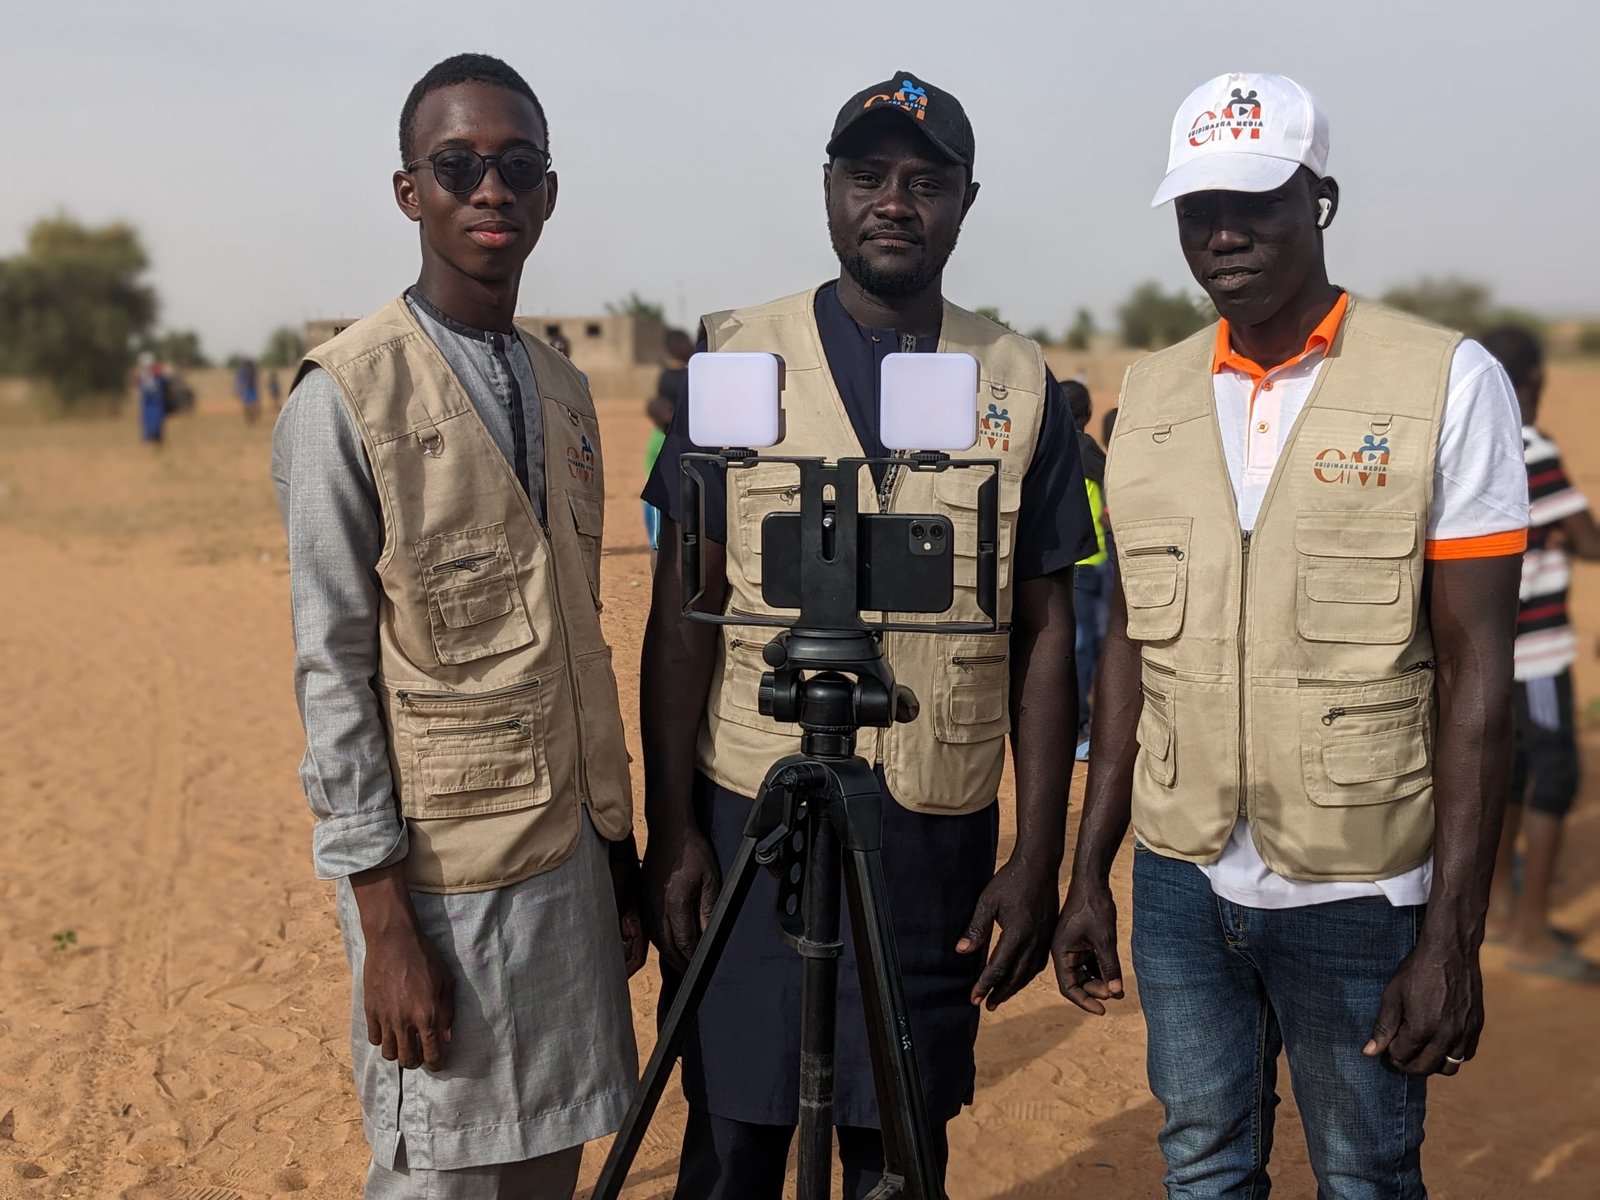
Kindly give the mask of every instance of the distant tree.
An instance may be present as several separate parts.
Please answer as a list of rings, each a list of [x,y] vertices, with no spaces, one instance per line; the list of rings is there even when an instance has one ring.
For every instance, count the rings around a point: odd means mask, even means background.
[[[1578,335],[1577,344],[1580,351],[1585,354],[1592,355],[1600,354],[1600,324],[1587,324],[1581,328]]]
[[[202,349],[198,332],[191,330],[171,330],[143,339],[140,345],[140,350],[148,350],[161,362],[184,369],[204,368],[212,365]]]
[[[1412,283],[1388,289],[1381,297],[1383,303],[1453,329],[1469,332],[1481,331],[1492,321],[1490,289],[1482,283],[1456,278],[1437,279],[1423,278]]]
[[[1123,342],[1130,347],[1157,349],[1176,343],[1208,324],[1215,317],[1208,301],[1199,301],[1183,291],[1165,292],[1156,281],[1147,281],[1136,288],[1116,311]]]
[[[302,333],[291,326],[282,326],[272,331],[268,338],[260,359],[260,366],[270,369],[277,369],[295,366],[303,357],[306,349]]]
[[[976,315],[986,318],[1009,329],[1015,328],[1002,317],[998,308],[993,306],[983,306],[975,309]]]
[[[1065,334],[1064,344],[1067,348],[1077,351],[1084,351],[1089,348],[1090,340],[1096,332],[1096,325],[1092,314],[1087,308],[1078,308],[1073,323]]]
[[[136,343],[153,327],[158,311],[157,294],[143,279],[149,261],[137,231],[120,222],[91,228],[62,213],[37,221],[29,231],[23,252],[0,260],[0,361],[8,370],[46,381],[69,406],[95,393],[120,393],[134,360]]]
[[[1028,332],[1026,337],[1042,346],[1051,346],[1055,344],[1055,336],[1049,328],[1041,325]]]
[[[626,298],[616,302],[605,303],[605,311],[611,315],[652,318],[661,321],[665,321],[663,305],[646,300],[635,291],[631,291]]]

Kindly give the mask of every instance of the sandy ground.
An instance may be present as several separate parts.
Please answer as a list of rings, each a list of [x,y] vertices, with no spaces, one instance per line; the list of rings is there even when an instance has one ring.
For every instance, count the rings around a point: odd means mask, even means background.
[[[367,1158],[347,1067],[347,978],[327,887],[310,877],[308,816],[294,775],[302,739],[291,697],[287,572],[267,474],[268,423],[249,429],[217,398],[170,426],[170,443],[157,455],[135,443],[133,420],[45,423],[15,405],[0,406],[0,688],[0,813],[0,1197],[250,1200],[270,1196],[354,1197]],[[959,1200],[1068,1196],[1082,1188],[1105,1200],[1158,1193],[1157,1110],[1143,1083],[1144,1028],[1133,1003],[1100,1022],[1075,1014],[1043,979],[983,1024],[977,1102],[952,1128],[951,1194]],[[1457,1079],[1436,1084],[1426,1155],[1434,1194],[1452,1198],[1529,1196],[1586,1200],[1600,1194],[1600,1028],[1595,993],[1510,973],[1500,950],[1485,953],[1489,1024],[1479,1059]],[[610,474],[606,625],[621,665],[636,661],[645,611],[647,562],[636,504],[645,427],[632,400],[603,404]],[[1600,805],[1592,790],[1574,815],[1558,918],[1585,932],[1590,953],[1600,953]],[[1557,369],[1549,422],[1591,495],[1600,496],[1600,448],[1586,438],[1600,394],[1600,369]],[[627,1194],[640,1200],[668,1197],[682,1106],[673,1089]],[[1313,1194],[1292,1102],[1283,1111],[1277,1154],[1281,1195]],[[1590,770],[1600,768],[1600,672],[1586,665],[1582,680]],[[1600,632],[1600,572],[1582,567],[1576,584],[1586,645]],[[653,963],[633,984],[641,1042],[648,1046],[657,990]],[[636,694],[624,668],[624,706],[631,724]]]

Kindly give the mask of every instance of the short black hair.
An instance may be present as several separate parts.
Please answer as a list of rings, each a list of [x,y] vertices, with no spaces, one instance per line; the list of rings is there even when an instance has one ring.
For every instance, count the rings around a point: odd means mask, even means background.
[[[1516,389],[1523,387],[1543,362],[1543,350],[1539,338],[1526,328],[1514,325],[1501,325],[1487,331],[1480,337],[1480,343],[1502,364]]]
[[[1091,395],[1085,384],[1075,378],[1060,382],[1061,393],[1065,396],[1075,425],[1080,428],[1084,427],[1089,419],[1092,411]]]
[[[492,56],[476,53],[461,53],[434,64],[413,87],[402,108],[399,124],[399,143],[403,166],[415,160],[415,117],[421,101],[432,92],[462,83],[482,83],[501,87],[524,96],[532,103],[546,134],[545,149],[548,153],[549,126],[541,102],[524,78],[505,62]]]

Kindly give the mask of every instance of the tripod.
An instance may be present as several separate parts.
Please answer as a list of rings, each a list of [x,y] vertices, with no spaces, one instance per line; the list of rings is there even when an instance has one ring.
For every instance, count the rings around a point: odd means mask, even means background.
[[[794,630],[765,647],[764,659],[775,670],[763,676],[759,700],[763,714],[801,725],[802,752],[775,762],[764,779],[712,916],[659,1032],[658,1041],[593,1195],[595,1200],[616,1200],[683,1044],[690,1017],[696,1013],[758,870],[771,869],[779,881],[778,919],[785,938],[803,958],[797,1200],[827,1200],[831,1190],[834,1064],[841,880],[847,897],[865,1011],[869,1050],[884,1144],[885,1174],[868,1200],[940,1200],[943,1195],[914,1051],[880,859],[883,794],[872,767],[854,753],[859,729],[913,720],[917,703],[907,688],[897,687],[875,639],[868,633]]]

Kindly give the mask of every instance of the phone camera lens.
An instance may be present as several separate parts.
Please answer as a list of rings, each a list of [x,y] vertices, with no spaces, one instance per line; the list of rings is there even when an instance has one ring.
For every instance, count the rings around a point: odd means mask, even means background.
[[[914,523],[911,527],[910,531],[911,535],[914,539],[922,539],[927,535],[927,531],[925,527],[922,523]]]
[[[945,527],[941,524],[936,524],[931,527],[931,537],[936,541],[942,540],[945,535]]]

